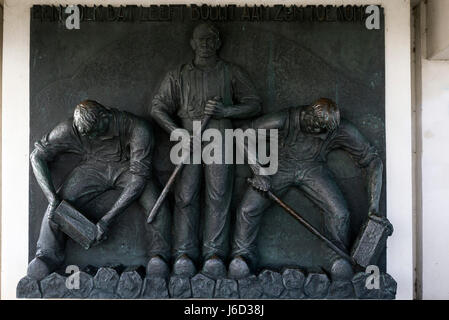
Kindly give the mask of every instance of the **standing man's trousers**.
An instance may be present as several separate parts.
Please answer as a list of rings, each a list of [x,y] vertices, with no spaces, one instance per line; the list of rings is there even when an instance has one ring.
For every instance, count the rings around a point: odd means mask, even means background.
[[[289,187],[295,187],[302,191],[312,202],[320,208],[323,213],[325,229],[327,236],[338,246],[343,250],[347,251],[348,245],[349,219],[349,212],[343,195],[334,181],[330,172],[323,164],[315,163],[301,165],[300,163],[297,168],[291,169],[279,167],[279,171],[271,177],[271,188],[272,192],[279,196],[285,194]],[[243,256],[253,268],[257,260],[257,237],[263,212],[272,204],[272,201],[266,197],[260,192],[249,186],[236,213],[236,221],[232,252],[232,257],[239,256]],[[330,261],[338,257],[332,251]]]
[[[81,207],[108,190],[114,189],[121,190],[131,179],[131,174],[129,170],[129,162],[119,163],[86,162],[75,168],[61,187],[58,192],[60,198],[67,201],[76,208]],[[142,224],[145,224],[148,247],[147,252],[149,257],[159,255],[169,262],[170,254],[170,213],[166,204],[162,206],[159,213],[154,221],[150,224],[146,224],[146,219],[149,212],[158,198],[160,191],[153,181],[148,180],[145,188],[138,202],[143,208]],[[58,225],[53,222],[48,218],[50,207],[49,205],[43,218],[39,238],[37,244],[37,249],[36,256],[53,266],[60,265],[64,260],[64,250],[67,237],[59,228]]]
[[[222,259],[226,259],[229,249],[230,208],[233,190],[234,178],[234,164],[224,164],[224,156],[225,148],[224,143],[222,147],[223,155],[222,164],[186,164],[176,180],[174,191],[175,207],[173,212],[174,226],[174,239],[173,244],[174,260],[185,253],[191,260],[196,260],[201,256],[206,260],[215,254]],[[233,126],[228,119],[223,120],[210,120],[208,128],[216,128],[221,132],[224,140],[224,130]],[[203,218],[202,224],[203,234],[199,234],[201,211]],[[204,189],[204,202],[201,201],[201,189]],[[202,236],[202,244],[200,253],[200,240]]]

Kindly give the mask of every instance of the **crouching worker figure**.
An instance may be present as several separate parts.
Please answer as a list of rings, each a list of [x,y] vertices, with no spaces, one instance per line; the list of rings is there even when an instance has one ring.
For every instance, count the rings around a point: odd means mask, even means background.
[[[271,200],[263,195],[268,190],[281,197],[291,186],[300,189],[323,213],[326,235],[334,244],[347,253],[349,248],[348,238],[350,217],[346,202],[331,173],[326,164],[326,156],[330,151],[341,149],[347,152],[359,167],[366,168],[368,184],[369,215],[378,215],[382,181],[383,164],[377,152],[353,125],[344,120],[340,120],[340,111],[334,102],[328,99],[320,99],[311,105],[303,107],[297,107],[266,115],[252,121],[253,129],[280,129],[280,143],[278,172],[271,176],[255,175],[237,210],[236,230],[234,234],[232,254],[233,258],[229,266],[229,276],[233,278],[247,277],[256,266],[256,241],[262,214],[271,205]],[[330,273],[333,280],[345,280],[353,278],[353,269],[349,262],[332,251],[328,259],[329,265],[325,267]]]
[[[152,155],[154,142],[151,128],[145,120],[127,112],[105,107],[94,101],[86,100],[76,106],[73,117],[59,124],[39,141],[35,143],[35,148],[30,156],[33,172],[49,204],[43,219],[37,246],[36,256],[29,264],[27,274],[32,278],[40,280],[60,266],[64,260],[64,249],[67,236],[55,221],[55,210],[63,199],[75,208],[79,208],[112,188],[122,192],[110,209],[96,224],[96,238],[95,243],[99,243],[105,239],[114,220],[137,199],[147,216],[159,194],[158,188],[151,178]],[[166,205],[152,224],[145,223],[146,219],[142,219],[149,242],[148,254],[150,259],[147,265],[147,274],[153,274],[165,277],[168,273],[167,261],[170,257],[169,228],[170,216]],[[83,160],[70,174],[57,193],[53,184],[48,164],[57,155],[63,153],[74,153],[82,156]]]

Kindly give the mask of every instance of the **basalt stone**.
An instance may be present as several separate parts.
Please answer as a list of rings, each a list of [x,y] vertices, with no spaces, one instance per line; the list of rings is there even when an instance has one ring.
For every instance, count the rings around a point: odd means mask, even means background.
[[[355,298],[355,294],[354,289],[352,282],[348,281],[333,281],[330,286],[329,288],[329,292],[327,298],[330,299],[353,299]]]
[[[16,297],[19,298],[41,298],[42,296],[41,292],[40,291],[39,285],[37,281],[27,276],[26,276],[20,280],[17,286],[16,291]]]
[[[101,289],[94,288],[91,292],[89,298],[92,299],[118,299],[120,298],[117,294],[109,292],[102,291]]]
[[[379,278],[379,289],[373,288],[370,289],[367,285],[367,279],[370,284],[371,280],[367,278],[371,275],[363,272],[359,272],[353,277],[352,281],[357,298],[362,299],[381,299],[382,296],[381,291],[381,283]]]
[[[258,277],[261,285],[263,289],[263,298],[279,298],[283,293],[285,289],[283,283],[283,279],[280,273],[269,270],[265,270],[260,273]]]
[[[142,291],[142,298],[147,299],[164,299],[169,298],[167,283],[166,279],[158,277],[152,277],[148,278],[145,278]]]
[[[304,289],[305,277],[304,273],[297,269],[285,269],[282,274],[283,282],[284,286],[286,289],[286,295],[282,298],[299,299],[304,298]]]
[[[263,289],[258,278],[254,275],[252,275],[248,277],[243,279],[238,280],[238,285],[240,296],[243,299],[258,299],[262,297],[263,293]]]
[[[304,291],[308,298],[317,299],[323,298],[327,296],[329,287],[330,285],[330,281],[327,275],[323,273],[309,273],[305,281],[304,287]]]
[[[94,287],[104,292],[110,293],[114,293],[116,289],[119,282],[120,277],[117,272],[117,271],[111,268],[100,268],[97,272],[93,280],[94,280]]]
[[[192,278],[191,277],[190,283],[191,281],[192,294],[193,298],[212,298],[214,294],[215,282],[215,281],[204,275],[200,273],[199,273]]]
[[[170,278],[169,285],[169,291],[170,297],[183,299],[192,297],[192,294],[190,282],[189,278],[178,276],[173,276]]]
[[[42,294],[43,298],[63,298],[69,295],[69,291],[66,285],[66,278],[57,273],[52,273],[42,280],[40,284],[41,286]]]
[[[69,296],[75,298],[88,298],[94,286],[93,277],[87,273],[82,271],[74,273],[67,278],[67,281],[69,285]],[[77,285],[79,279],[79,288],[73,287]]]
[[[382,274],[381,277],[381,284],[383,285],[382,290],[382,298],[385,299],[395,299],[396,295],[397,287],[397,282],[388,274]]]
[[[214,296],[215,298],[232,299],[239,298],[238,285],[236,280],[230,279],[218,279],[216,283],[215,291]]]
[[[375,284],[373,277],[369,279],[370,274],[362,273],[363,272],[356,274],[352,280],[356,294],[359,299],[395,299],[396,295],[397,285],[396,281],[388,274],[381,274],[379,278],[379,288],[370,288],[369,284]]]
[[[143,282],[141,277],[137,271],[124,271],[120,277],[117,289],[117,293],[121,298],[130,299],[137,298],[140,294],[142,286],[142,282]]]
[[[287,289],[281,294],[280,298],[283,299],[303,299],[306,297],[303,289],[295,289],[291,290]]]

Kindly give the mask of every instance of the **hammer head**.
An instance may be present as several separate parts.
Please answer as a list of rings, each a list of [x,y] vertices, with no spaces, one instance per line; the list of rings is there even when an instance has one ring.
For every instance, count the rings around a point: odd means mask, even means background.
[[[60,227],[62,231],[75,241],[81,245],[86,250],[90,248],[95,241],[97,233],[97,229],[95,225],[76,209],[66,201],[62,201],[56,209],[54,215],[53,221]]]
[[[351,251],[351,255],[359,265],[365,268],[369,265],[375,265],[377,262],[382,252],[386,245],[387,238],[393,233],[393,227],[386,217],[383,217],[374,215],[370,215],[364,225],[362,226],[361,231],[357,238]]]

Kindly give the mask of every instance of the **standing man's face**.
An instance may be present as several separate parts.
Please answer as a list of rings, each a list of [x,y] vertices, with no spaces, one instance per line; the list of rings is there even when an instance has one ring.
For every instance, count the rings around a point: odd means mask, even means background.
[[[216,34],[210,30],[206,27],[199,26],[194,32],[193,36],[191,40],[191,45],[197,57],[206,58],[216,55],[220,44],[220,42]]]

